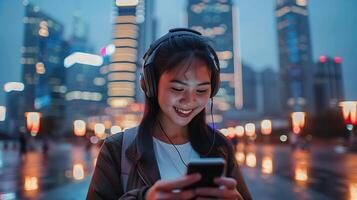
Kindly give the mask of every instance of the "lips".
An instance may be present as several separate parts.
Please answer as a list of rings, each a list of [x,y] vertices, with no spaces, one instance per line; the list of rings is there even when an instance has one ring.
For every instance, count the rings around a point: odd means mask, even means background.
[[[175,110],[178,115],[182,117],[187,117],[192,113],[194,109],[187,109],[189,110],[185,109],[181,109],[176,107],[174,107]]]

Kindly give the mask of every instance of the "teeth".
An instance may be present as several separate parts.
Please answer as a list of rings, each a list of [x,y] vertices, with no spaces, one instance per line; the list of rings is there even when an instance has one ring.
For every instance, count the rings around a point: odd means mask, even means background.
[[[183,110],[175,107],[176,110],[184,114],[187,114],[191,112],[192,110],[193,109],[189,110]]]

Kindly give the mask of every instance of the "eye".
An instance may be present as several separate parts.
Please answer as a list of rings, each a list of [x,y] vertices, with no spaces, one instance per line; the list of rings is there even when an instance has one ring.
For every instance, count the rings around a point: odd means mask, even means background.
[[[205,90],[197,90],[197,93],[205,93],[209,90],[207,89],[203,89]]]
[[[180,88],[176,88],[172,87],[171,89],[178,92],[182,91],[184,90]]]

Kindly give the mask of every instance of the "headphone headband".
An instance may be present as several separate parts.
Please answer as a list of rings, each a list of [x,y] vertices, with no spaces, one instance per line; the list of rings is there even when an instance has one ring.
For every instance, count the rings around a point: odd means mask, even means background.
[[[185,28],[173,28],[175,29],[170,29],[169,32],[157,40],[152,43],[147,51],[144,55],[143,58],[146,63],[147,58],[162,44],[162,43],[171,38],[174,37],[182,35],[192,35],[197,37],[201,37],[203,35],[199,32],[191,29]]]
[[[191,29],[185,28],[176,28],[168,30],[170,31],[157,40],[152,43],[147,51],[143,57],[144,61],[143,68],[143,83],[140,85],[146,94],[147,97],[155,97],[157,94],[157,89],[154,68],[153,64],[155,58],[156,52],[163,43],[168,40],[179,36],[186,35],[200,38],[207,41],[207,39],[203,37],[201,33],[197,31]],[[219,72],[220,71],[219,62],[218,58],[213,48],[208,44],[207,47],[209,52],[209,56],[215,69]],[[212,89],[211,97],[215,96],[218,91],[219,87],[220,79],[218,74],[218,77],[213,77],[214,82],[211,83]]]

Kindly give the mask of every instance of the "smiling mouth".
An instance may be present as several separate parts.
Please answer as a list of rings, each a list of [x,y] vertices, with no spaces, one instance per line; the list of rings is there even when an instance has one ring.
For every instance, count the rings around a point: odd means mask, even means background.
[[[176,107],[174,107],[175,110],[180,116],[185,117],[189,116],[192,112],[194,109],[184,110],[185,109],[180,109]]]

